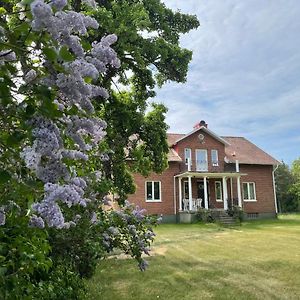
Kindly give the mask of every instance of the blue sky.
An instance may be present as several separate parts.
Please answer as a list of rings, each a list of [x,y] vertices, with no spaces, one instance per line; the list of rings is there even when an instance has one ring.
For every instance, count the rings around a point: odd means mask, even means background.
[[[203,119],[207,122],[210,129],[220,135],[237,136],[244,136],[278,159],[290,163],[300,156],[300,6],[300,0],[201,0],[165,0],[166,5],[175,10],[179,9],[183,12],[197,15],[201,25],[198,29],[185,35],[181,39],[181,45],[193,51],[193,59],[191,63],[186,84],[167,83],[163,88],[157,90],[156,101],[164,103],[169,109],[167,120],[171,132],[185,133],[190,131],[195,123]]]

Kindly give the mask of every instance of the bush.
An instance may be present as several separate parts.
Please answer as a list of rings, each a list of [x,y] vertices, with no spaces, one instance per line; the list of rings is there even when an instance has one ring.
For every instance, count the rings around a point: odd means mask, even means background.
[[[241,222],[243,221],[245,216],[244,215],[244,211],[238,206],[234,206],[230,207],[227,211],[228,215],[232,217],[237,221]]]
[[[197,211],[196,215],[196,219],[201,222],[208,223],[210,223],[215,222],[215,218],[212,211],[213,210],[201,208]]]

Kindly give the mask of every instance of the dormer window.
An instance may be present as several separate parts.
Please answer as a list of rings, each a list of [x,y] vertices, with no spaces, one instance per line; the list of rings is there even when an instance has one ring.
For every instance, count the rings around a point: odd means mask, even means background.
[[[211,150],[211,156],[212,166],[217,166],[219,165],[218,158],[218,150],[213,150],[215,149]]]
[[[190,161],[191,166],[192,164],[191,154],[191,150],[190,148],[186,148],[184,149],[185,161],[186,166],[188,163],[188,158]]]

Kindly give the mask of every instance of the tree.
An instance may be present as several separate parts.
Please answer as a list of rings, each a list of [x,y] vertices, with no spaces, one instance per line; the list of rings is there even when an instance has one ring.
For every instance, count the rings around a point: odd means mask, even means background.
[[[281,212],[286,212],[295,211],[295,202],[296,198],[294,193],[291,191],[291,187],[292,187],[295,181],[294,177],[290,170],[289,166],[282,161],[282,164],[279,165],[275,173],[276,191],[277,200],[280,213]]]
[[[293,182],[290,189],[291,192],[294,196],[293,207],[294,211],[300,211],[300,158],[297,159],[292,162],[291,173],[293,177]]]
[[[145,175],[151,171],[161,172],[166,166],[166,129],[165,118],[166,108],[160,104],[154,104],[152,110],[146,114],[147,100],[154,95],[155,84],[163,84],[166,80],[184,81],[192,52],[178,47],[179,34],[198,26],[198,20],[194,17],[172,12],[159,1],[99,1],[97,6],[93,0],[80,1],[54,0],[48,2],[43,0],[3,1],[0,10],[0,89],[1,93],[0,142],[0,237],[1,241],[0,254],[0,297],[4,299],[32,298],[55,299],[74,299],[79,297],[83,284],[79,279],[92,275],[97,261],[117,247],[136,259],[142,271],[147,265],[141,254],[149,254],[149,247],[154,237],[151,225],[156,225],[156,220],[144,215],[143,211],[124,201],[127,193],[134,190],[129,170],[143,171]],[[121,209],[115,211],[102,209],[108,201],[107,194],[117,192],[120,196]],[[125,158],[130,158],[132,163],[128,166]],[[155,33],[155,37],[146,36],[150,33]],[[120,84],[127,87],[121,91]]]

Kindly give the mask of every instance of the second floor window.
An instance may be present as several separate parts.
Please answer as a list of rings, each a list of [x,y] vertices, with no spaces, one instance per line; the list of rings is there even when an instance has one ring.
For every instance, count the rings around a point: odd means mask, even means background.
[[[190,160],[191,166],[192,164],[191,154],[191,150],[190,148],[186,148],[184,149],[185,161],[186,166],[188,163],[188,159]]]
[[[212,166],[217,166],[219,165],[218,158],[218,150],[211,150],[211,154]]]

